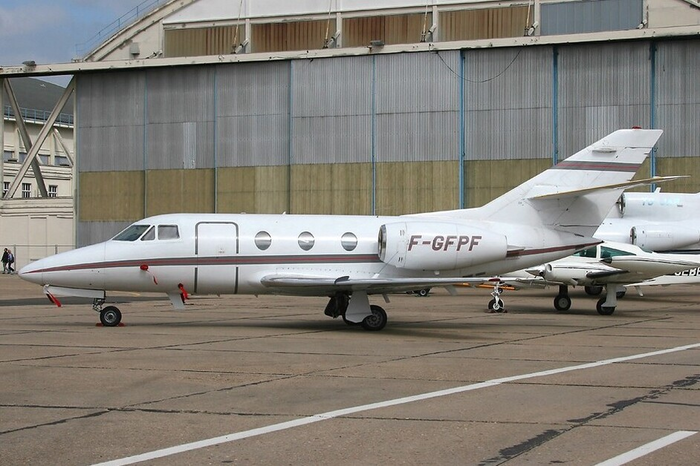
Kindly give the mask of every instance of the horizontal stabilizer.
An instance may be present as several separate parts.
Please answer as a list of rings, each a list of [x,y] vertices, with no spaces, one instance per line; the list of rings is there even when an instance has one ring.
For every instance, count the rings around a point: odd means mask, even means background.
[[[536,195],[530,197],[527,199],[534,200],[559,199],[581,196],[598,191],[611,190],[619,190],[671,181],[688,177],[685,175],[679,176],[661,176],[644,179],[612,184],[591,187],[573,190]],[[539,186],[534,186],[533,191],[552,189],[553,187]]]

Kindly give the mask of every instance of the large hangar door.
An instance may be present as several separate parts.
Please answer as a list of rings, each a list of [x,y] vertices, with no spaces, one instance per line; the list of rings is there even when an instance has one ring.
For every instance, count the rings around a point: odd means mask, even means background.
[[[196,241],[195,245],[197,258],[197,267],[195,273],[195,294],[219,293],[223,289],[230,293],[237,293],[238,287],[238,267],[235,259],[239,252],[238,227],[236,223],[220,222],[202,222],[196,225]]]

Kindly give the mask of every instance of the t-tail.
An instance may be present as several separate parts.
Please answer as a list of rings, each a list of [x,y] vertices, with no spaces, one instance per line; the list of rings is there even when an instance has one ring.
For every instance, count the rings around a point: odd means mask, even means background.
[[[634,176],[664,131],[656,129],[622,129],[608,135],[480,208],[437,213],[459,218],[472,218],[487,221],[541,227],[574,233],[591,237],[617,200],[624,189],[635,186],[666,181],[678,177],[659,177],[643,180],[631,181]]]

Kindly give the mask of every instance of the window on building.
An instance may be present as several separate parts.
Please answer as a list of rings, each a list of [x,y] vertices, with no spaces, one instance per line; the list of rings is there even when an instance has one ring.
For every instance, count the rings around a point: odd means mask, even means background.
[[[56,185],[49,185],[48,188],[48,197],[53,197],[53,198],[57,197],[58,186]]]
[[[3,183],[2,196],[4,197],[9,190],[10,184],[11,183],[6,181],[4,182]]]
[[[14,160],[14,153],[11,151],[6,150],[4,151],[3,152],[3,161],[8,162],[6,161]]]
[[[31,196],[31,184],[29,183],[22,183],[22,198],[30,198]]]
[[[49,155],[39,154],[38,157],[40,161],[43,165],[48,165],[49,163]]]
[[[70,166],[70,165],[68,157],[56,155],[54,161],[55,159],[55,165],[58,166]]]

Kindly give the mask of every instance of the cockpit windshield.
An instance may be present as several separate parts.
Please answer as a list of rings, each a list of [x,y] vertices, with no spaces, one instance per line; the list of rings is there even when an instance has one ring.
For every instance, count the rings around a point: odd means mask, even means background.
[[[143,225],[135,224],[128,227],[120,233],[115,236],[112,240],[119,241],[136,241],[151,225]]]

